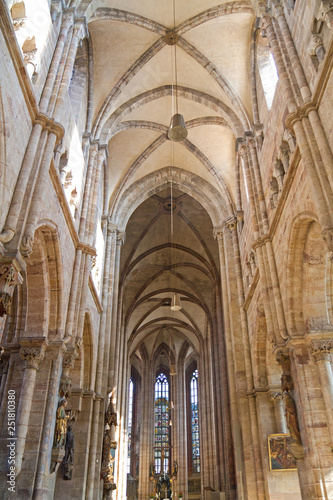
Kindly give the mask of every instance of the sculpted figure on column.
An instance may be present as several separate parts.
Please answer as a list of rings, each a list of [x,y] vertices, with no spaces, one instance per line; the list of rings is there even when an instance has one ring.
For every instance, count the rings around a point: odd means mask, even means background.
[[[70,416],[66,415],[65,409],[67,405],[67,401],[63,398],[59,403],[56,416],[56,424],[54,444],[54,448],[64,448],[65,443],[65,439],[67,431],[67,422],[69,417]]]
[[[281,378],[281,383],[283,394],[284,401],[285,405],[285,414],[287,425],[291,438],[291,444],[301,445],[301,440],[298,422],[297,417],[297,412],[296,407],[292,393],[294,387],[293,382],[291,375],[290,368],[290,360],[289,355],[281,352],[277,356],[277,361],[282,367],[283,372]]]
[[[64,479],[66,480],[70,480],[72,479],[72,475],[74,460],[74,434],[71,426],[68,426],[68,428],[66,438],[65,452],[64,463],[64,467],[65,471],[64,474]]]

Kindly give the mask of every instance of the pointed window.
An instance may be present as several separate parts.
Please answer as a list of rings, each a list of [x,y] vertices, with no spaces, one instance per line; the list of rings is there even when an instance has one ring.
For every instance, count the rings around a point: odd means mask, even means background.
[[[156,377],[155,388],[155,473],[159,474],[163,472],[169,473],[170,457],[170,436],[169,413],[169,383],[165,373],[161,373]]]
[[[192,447],[192,468],[193,472],[200,472],[200,456],[199,433],[199,424],[198,401],[198,370],[196,369],[192,374],[190,381],[190,389],[191,411],[191,425]]]
[[[258,67],[262,85],[268,110],[270,110],[272,105],[275,92],[278,81],[278,75],[276,66],[275,61],[268,42],[267,38],[260,36],[258,42],[257,55]]]
[[[129,388],[129,397],[128,418],[128,452],[127,469],[127,473],[131,473],[131,462],[132,439],[132,434],[133,412],[133,403],[134,387],[134,383],[132,378],[130,379]]]

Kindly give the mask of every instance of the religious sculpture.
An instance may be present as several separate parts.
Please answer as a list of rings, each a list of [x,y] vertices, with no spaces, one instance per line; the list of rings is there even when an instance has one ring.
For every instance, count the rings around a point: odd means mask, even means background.
[[[177,477],[178,469],[178,465],[177,461],[173,461],[172,472],[172,476]]]
[[[74,461],[74,434],[71,426],[68,426],[68,430],[67,431],[65,448],[64,467],[64,479],[68,480],[72,480],[72,476]]]
[[[289,391],[285,391],[283,396],[285,404],[285,413],[287,424],[288,429],[291,437],[292,442],[297,444],[301,444],[301,440],[300,433],[298,425],[297,417],[296,408],[293,398]]]
[[[67,422],[69,417],[66,413],[65,409],[67,405],[67,401],[65,399],[61,399],[58,406],[56,417],[56,425],[54,443],[54,448],[64,448],[65,443],[65,439],[67,431]]]

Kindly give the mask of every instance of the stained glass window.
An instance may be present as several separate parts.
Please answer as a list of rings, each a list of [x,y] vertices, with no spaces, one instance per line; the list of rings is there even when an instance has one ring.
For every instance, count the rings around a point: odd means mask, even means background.
[[[162,472],[169,472],[170,450],[169,451],[170,441],[169,412],[169,383],[165,373],[161,373],[156,377],[155,390],[155,473],[159,474]]]
[[[198,370],[196,369],[193,373],[190,382],[191,413],[191,423],[192,445],[192,456],[193,472],[200,472],[200,458],[199,435],[199,425],[198,402]]]
[[[132,433],[133,411],[133,402],[134,384],[132,378],[130,379],[129,388],[129,398],[128,419],[128,452],[127,469],[127,473],[130,473],[131,467],[131,453]]]

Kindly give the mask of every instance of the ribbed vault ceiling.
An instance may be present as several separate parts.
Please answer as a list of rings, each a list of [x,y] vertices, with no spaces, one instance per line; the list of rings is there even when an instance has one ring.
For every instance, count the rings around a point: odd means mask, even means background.
[[[138,191],[148,183],[144,180],[169,168],[176,169],[201,181],[206,193],[209,185],[218,193],[227,212],[224,216],[234,214],[236,194],[235,141],[251,128],[250,50],[252,29],[255,16],[250,1],[202,0],[175,0],[175,29],[174,24],[173,0],[158,1],[150,0],[81,0],[76,13],[87,16],[93,65],[92,128],[94,137],[109,146],[109,208],[113,218],[127,197],[143,196]],[[186,340],[195,349],[199,349],[214,313],[212,290],[218,279],[217,245],[212,236],[212,223],[202,206],[188,195],[188,189],[176,191],[181,208],[174,217],[176,241],[172,251],[170,244],[169,216],[161,213],[159,205],[170,196],[169,188],[150,197],[136,210],[125,227],[127,239],[122,252],[122,283],[124,294],[123,305],[126,322],[126,331],[132,351],[144,340],[147,351],[156,349],[156,342],[168,344],[171,328],[175,338]],[[188,138],[180,143],[171,143],[167,137],[167,131],[175,106],[175,95],[188,129]],[[180,289],[185,309],[175,317],[170,317],[170,309],[166,304],[172,289]],[[177,40],[176,46],[168,44],[168,34],[172,30]],[[177,88],[174,67],[175,47],[177,59]]]

